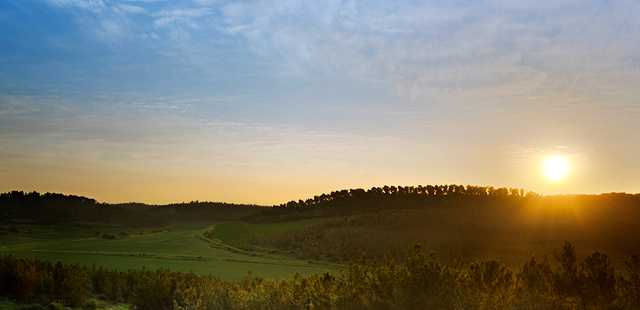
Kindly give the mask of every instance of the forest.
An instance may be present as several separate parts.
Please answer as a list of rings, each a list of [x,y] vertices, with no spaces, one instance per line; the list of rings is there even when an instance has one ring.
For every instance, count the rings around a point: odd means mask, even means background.
[[[152,226],[162,225],[172,222],[185,222],[203,220],[235,219],[247,216],[257,211],[258,205],[239,205],[226,203],[193,201],[189,202],[163,205],[150,205],[139,203],[124,203],[112,204],[98,202],[94,199],[80,196],[55,193],[46,193],[15,191],[0,193],[0,211],[5,221],[20,221],[44,223],[51,224],[77,222],[110,223],[133,225]]]

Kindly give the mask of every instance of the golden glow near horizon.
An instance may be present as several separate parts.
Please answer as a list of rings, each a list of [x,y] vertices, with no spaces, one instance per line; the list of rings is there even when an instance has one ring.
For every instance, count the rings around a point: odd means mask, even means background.
[[[590,194],[606,192],[640,192],[640,120],[640,43],[640,1],[491,1],[481,4],[471,1],[399,1],[309,1],[310,5],[272,5],[265,1],[141,1],[125,11],[116,1],[0,1],[0,43],[0,74],[0,192],[16,190],[77,194],[108,202],[166,203],[197,200],[268,204],[278,204],[344,189],[391,185],[462,184],[517,187],[543,194]]]
[[[560,155],[553,155],[546,158],[543,163],[543,172],[545,176],[549,181],[554,182],[558,182],[566,179],[570,171],[570,166],[569,161],[566,156]]]

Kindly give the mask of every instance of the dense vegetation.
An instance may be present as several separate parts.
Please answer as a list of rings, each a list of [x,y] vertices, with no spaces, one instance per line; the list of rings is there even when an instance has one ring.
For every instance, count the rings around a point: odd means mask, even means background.
[[[226,282],[212,277],[164,270],[126,272],[16,258],[10,256],[0,258],[0,295],[10,297],[22,302],[36,302],[44,304],[57,302],[72,306],[92,306],[86,302],[91,295],[104,299],[132,304],[137,309],[403,309],[636,309],[640,302],[640,259],[634,256],[628,259],[622,272],[617,273],[606,255],[596,252],[578,262],[574,247],[568,243],[556,254],[553,262],[531,258],[516,272],[495,261],[487,261],[455,266],[445,265],[416,247],[400,260],[389,260],[375,263],[362,260],[353,263],[340,273],[315,275],[284,280],[268,280],[249,277],[239,282]]]
[[[445,261],[500,258],[511,266],[517,266],[533,254],[545,254],[566,240],[574,242],[585,251],[581,255],[598,250],[621,257],[630,253],[640,253],[640,230],[636,224],[640,214],[640,195],[617,193],[592,195],[543,196],[517,189],[449,185],[445,186],[389,187],[338,191],[305,200],[293,201],[262,212],[249,220],[254,225],[244,224],[235,225],[246,230],[244,240],[225,238],[224,233],[219,234],[221,239],[240,247],[256,246],[277,248],[300,257],[344,262],[365,253],[370,256],[381,258],[388,255],[399,255],[408,246],[417,243],[438,254]],[[254,228],[269,225],[303,222],[307,224],[276,233],[270,233]]]
[[[166,205],[149,205],[138,203],[132,203],[114,204],[100,203],[93,199],[79,196],[50,193],[46,193],[13,191],[0,194],[0,214],[5,221],[32,222],[52,224],[74,222],[107,223],[125,224],[139,226],[155,226],[181,222],[227,220],[243,218],[257,212],[260,208],[255,205],[241,205],[225,203],[195,201],[187,203],[178,203]]]
[[[299,218],[342,215],[386,209],[404,209],[471,204],[478,205],[488,205],[521,204],[533,201],[544,201],[549,198],[522,189],[464,185],[421,185],[419,186],[391,186],[375,187],[368,189],[354,189],[335,191],[328,194],[321,194],[305,200],[292,201],[268,208],[261,208],[256,205],[233,204],[216,202],[202,202],[196,201],[163,205],[148,205],[140,203],[128,203],[116,204],[100,203],[93,199],[79,196],[61,194],[14,191],[0,194],[0,211],[4,219],[55,223],[72,221],[132,223],[137,225],[146,224],[162,224],[185,221],[228,220],[241,219],[251,221],[267,221],[288,220]],[[575,199],[589,203],[594,199],[603,204],[630,204],[640,205],[640,194],[607,194],[597,195],[552,196],[553,199]]]
[[[5,221],[12,222],[107,224],[156,227],[173,223],[217,223],[215,237],[239,248],[271,248],[306,259],[345,262],[364,253],[374,258],[401,252],[409,245],[419,243],[446,260],[491,259],[495,258],[506,259],[510,266],[518,265],[531,254],[545,254],[564,240],[570,240],[587,252],[598,250],[620,257],[630,253],[640,253],[640,232],[635,219],[640,218],[640,195],[615,193],[596,195],[541,196],[521,189],[454,185],[430,185],[426,186],[388,186],[337,191],[304,200],[293,201],[270,208],[205,202],[195,202],[157,206],[138,204],[104,204],[88,198],[67,195],[14,192],[0,194],[0,214]],[[13,229],[10,223],[0,229]],[[237,224],[219,224],[233,220]],[[111,235],[101,234],[107,239]]]
[[[520,206],[531,203],[543,204],[559,206],[565,205],[592,204],[596,203],[602,206],[627,205],[640,206],[640,194],[613,193],[597,195],[577,195],[543,196],[533,192],[515,188],[497,188],[489,186],[453,185],[423,185],[418,186],[393,186],[373,187],[367,190],[363,189],[354,189],[335,191],[328,194],[321,194],[305,200],[294,200],[278,205],[273,206],[272,210],[263,210],[261,215],[254,218],[272,220],[311,217],[341,215],[374,211],[384,209],[416,209],[440,206],[462,206],[466,205],[485,206]]]
[[[430,185],[424,186],[420,185],[418,186],[393,186],[373,187],[367,190],[363,189],[355,189],[335,191],[328,194],[322,194],[305,200],[291,201],[280,205],[274,206],[277,209],[306,209],[316,207],[336,207],[344,205],[354,208],[378,206],[389,200],[419,203],[430,200],[439,199],[457,199],[473,197],[474,199],[483,198],[525,198],[540,197],[536,193],[515,188],[498,188],[482,186],[460,185]]]
[[[622,194],[544,196],[518,189],[449,185],[436,186],[400,187],[389,186],[339,191],[268,208],[246,205],[200,202],[155,206],[140,204],[107,204],[76,196],[15,192],[0,194],[0,251],[17,255],[0,258],[0,294],[25,303],[62,303],[75,306],[90,306],[89,297],[130,304],[139,309],[393,309],[637,309],[640,304],[640,258],[640,235],[637,223],[640,216],[640,195]],[[331,270],[313,262],[330,260],[348,265],[336,273],[309,275],[309,270],[322,271]],[[544,257],[564,240],[570,240],[580,251],[568,244],[550,260],[531,257]],[[247,277],[244,281],[228,282],[249,270],[253,270],[270,278]],[[423,250],[407,253],[406,248],[420,243]],[[306,270],[307,275],[287,278],[293,272]],[[58,260],[82,264],[52,263]],[[225,278],[212,277],[212,272]]]

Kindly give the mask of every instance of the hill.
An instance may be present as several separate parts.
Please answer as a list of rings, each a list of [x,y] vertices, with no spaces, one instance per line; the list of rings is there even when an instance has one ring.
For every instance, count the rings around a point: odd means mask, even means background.
[[[139,203],[125,203],[117,204],[99,203],[95,199],[79,196],[54,193],[46,193],[13,191],[0,194],[0,212],[4,221],[22,223],[43,223],[48,224],[71,223],[75,222],[145,226],[156,226],[184,222],[201,222],[238,219],[249,216],[259,211],[260,206],[254,205],[245,205],[214,202],[204,202],[196,201],[163,205],[150,205]]]
[[[304,200],[292,201],[261,212],[250,218],[250,223],[239,223],[229,230],[241,231],[246,236],[240,240],[228,240],[238,246],[274,247],[301,257],[345,261],[364,255],[377,258],[401,253],[413,244],[419,243],[427,249],[448,260],[498,259],[517,265],[531,255],[545,256],[568,240],[587,253],[598,250],[622,257],[631,253],[640,253],[640,194],[615,193],[587,195],[544,196],[518,189],[451,185],[402,187],[386,186],[381,188],[342,190]],[[289,227],[276,233],[266,232],[260,227],[275,226],[277,222]]]
[[[448,260],[499,259],[515,266],[532,255],[547,255],[565,241],[571,241],[586,253],[599,250],[621,257],[633,253],[640,253],[640,235],[638,226],[640,217],[640,194],[615,193],[587,195],[544,196],[520,189],[454,185],[428,185],[424,186],[390,186],[343,190],[269,207],[208,202],[193,202],[154,206],[136,203],[120,204],[99,203],[89,198],[69,195],[14,192],[0,194],[0,210],[6,223],[42,223],[49,224],[72,223],[152,227],[171,225],[200,223],[199,230],[212,223],[217,224],[203,234],[237,248],[253,251],[274,251],[297,258],[345,262],[364,255],[375,258],[401,253],[416,243]]]
[[[205,308],[263,309],[268,304],[275,308],[342,308],[385,309],[389,308],[514,309],[635,309],[638,301],[640,195],[617,193],[592,195],[544,196],[518,189],[449,185],[402,187],[389,186],[338,191],[271,207],[205,202],[194,202],[155,206],[136,203],[106,204],[84,197],[63,194],[11,192],[0,195],[0,295],[16,301],[1,301],[0,305],[17,308],[29,303],[61,302],[67,305],[114,305],[139,309]],[[51,282],[52,276],[65,279]]]

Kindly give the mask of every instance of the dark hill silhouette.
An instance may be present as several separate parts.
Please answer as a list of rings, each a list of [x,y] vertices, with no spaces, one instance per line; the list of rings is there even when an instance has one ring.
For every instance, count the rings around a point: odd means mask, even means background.
[[[454,185],[420,185],[418,186],[393,186],[373,187],[367,190],[361,188],[336,191],[326,194],[317,195],[310,199],[293,201],[274,206],[272,210],[263,210],[260,217],[256,217],[255,220],[289,220],[295,218],[317,217],[342,215],[388,209],[397,209],[418,208],[434,206],[471,203],[478,204],[496,203],[505,204],[520,203],[541,197],[533,192],[515,188],[496,188],[488,186]]]
[[[601,250],[618,255],[633,253],[640,254],[640,194],[610,193],[594,195],[567,195],[545,196],[517,189],[470,186],[445,185],[441,186],[389,187],[337,191],[305,200],[292,201],[262,212],[251,219],[256,222],[283,222],[315,218],[313,225],[294,231],[288,231],[280,235],[254,238],[255,245],[277,247],[304,257],[342,261],[353,259],[363,253],[377,258],[402,250],[411,244],[420,243],[441,255],[454,259],[480,257],[525,257],[533,253],[546,253],[565,240],[574,241],[587,251]]]
[[[92,222],[146,224],[160,224],[185,221],[206,221],[242,219],[252,221],[278,221],[314,217],[327,217],[396,209],[417,209],[440,206],[519,206],[530,205],[589,206],[637,206],[640,210],[640,194],[613,193],[594,195],[576,195],[542,196],[533,192],[514,188],[496,188],[488,186],[438,185],[418,186],[391,186],[375,187],[368,189],[352,189],[336,191],[304,200],[290,201],[270,208],[251,204],[238,204],[194,201],[161,205],[152,205],[134,202],[112,204],[99,202],[94,199],[80,196],[55,193],[46,193],[15,191],[0,194],[0,214],[5,221],[16,221],[50,223],[81,221]]]
[[[111,204],[98,202],[94,199],[80,196],[51,193],[46,193],[14,191],[0,194],[0,213],[4,221],[17,222],[57,223],[76,222],[91,222],[142,225],[161,225],[175,222],[194,221],[209,221],[239,219],[255,213],[261,208],[256,205],[247,205],[213,202],[204,202],[196,201],[163,205],[150,205],[139,203],[127,203]]]

